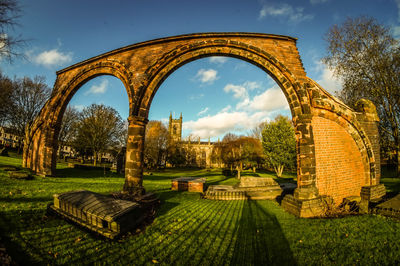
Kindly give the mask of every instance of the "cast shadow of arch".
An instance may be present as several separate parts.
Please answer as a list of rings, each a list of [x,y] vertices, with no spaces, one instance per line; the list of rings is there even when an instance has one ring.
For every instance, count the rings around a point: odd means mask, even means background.
[[[241,217],[238,223],[237,234],[237,239],[235,245],[232,259],[230,263],[232,265],[295,265],[298,263],[295,260],[291,251],[289,243],[286,238],[275,215],[271,214],[256,201],[251,200],[247,200],[244,204]]]

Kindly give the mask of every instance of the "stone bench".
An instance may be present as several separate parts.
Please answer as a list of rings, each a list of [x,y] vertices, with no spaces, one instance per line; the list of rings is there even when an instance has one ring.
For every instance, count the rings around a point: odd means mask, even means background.
[[[178,191],[201,192],[204,192],[204,183],[206,182],[206,178],[190,177],[181,177],[179,178],[173,179],[171,182],[171,190]]]
[[[54,205],[50,205],[49,208],[64,217],[106,237],[112,239],[132,229],[142,222],[144,216],[139,204],[131,201],[116,199],[115,198],[84,190],[80,190],[54,195]]]

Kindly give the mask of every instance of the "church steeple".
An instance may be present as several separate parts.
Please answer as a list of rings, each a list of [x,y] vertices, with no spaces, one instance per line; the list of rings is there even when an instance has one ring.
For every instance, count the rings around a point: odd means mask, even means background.
[[[169,137],[170,141],[180,142],[181,141],[182,133],[182,112],[179,119],[174,119],[172,116],[172,111],[170,114],[169,121],[169,125],[168,129]]]

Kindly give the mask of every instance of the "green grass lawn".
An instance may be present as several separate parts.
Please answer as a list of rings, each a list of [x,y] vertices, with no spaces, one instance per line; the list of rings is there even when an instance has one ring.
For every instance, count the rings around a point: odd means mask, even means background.
[[[208,184],[237,184],[237,179],[223,177],[220,170],[197,170],[193,169],[167,170],[144,175],[144,185],[146,190],[156,192],[162,201],[153,223],[140,232],[127,235],[116,241],[104,239],[60,218],[46,215],[46,207],[52,201],[52,194],[81,189],[85,189],[105,194],[121,190],[124,181],[122,176],[97,170],[71,169],[59,164],[56,177],[46,178],[36,177],[32,180],[19,180],[9,179],[4,171],[0,171],[0,234],[2,242],[13,259],[23,265],[68,264],[150,265],[154,264],[171,265],[294,265],[342,265],[346,264],[373,265],[394,265],[400,263],[400,223],[393,219],[372,215],[352,216],[334,219],[300,219],[283,211],[277,202],[264,200],[256,201],[214,201],[202,199],[198,193],[180,192],[170,191],[170,179],[182,176],[206,176]],[[0,165],[21,165],[21,158],[0,157]],[[400,189],[398,179],[388,177],[382,179],[392,191]],[[296,176],[286,175],[278,182],[295,182]],[[258,176],[273,176],[269,172],[260,172]],[[244,175],[256,175],[247,171]]]

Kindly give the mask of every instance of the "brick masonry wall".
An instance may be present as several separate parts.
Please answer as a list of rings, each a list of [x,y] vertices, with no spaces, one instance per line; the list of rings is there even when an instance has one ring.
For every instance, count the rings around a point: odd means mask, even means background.
[[[364,175],[365,170],[362,160],[361,154],[353,138],[347,133],[345,129],[335,122],[321,117],[315,116],[312,120],[313,131],[315,144],[316,170],[316,182],[320,195],[328,195],[333,197],[336,205],[339,205],[345,197],[352,196],[359,196],[361,191],[361,187],[366,185]]]

